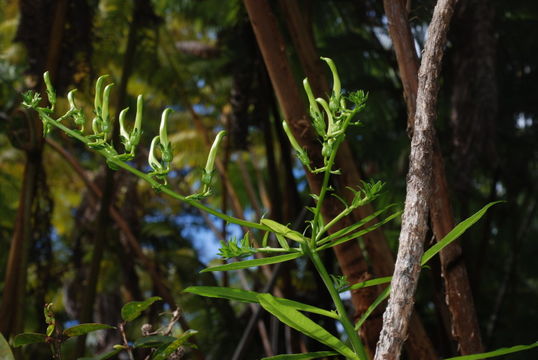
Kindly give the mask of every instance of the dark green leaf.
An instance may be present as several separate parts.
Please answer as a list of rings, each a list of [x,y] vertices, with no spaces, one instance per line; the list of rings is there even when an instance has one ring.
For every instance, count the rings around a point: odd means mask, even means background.
[[[298,360],[315,359],[330,356],[334,356],[338,355],[338,353],[333,351],[320,351],[318,352],[314,352],[299,354],[285,354],[262,358],[261,360]]]
[[[147,336],[139,338],[134,342],[133,347],[137,348],[158,347],[164,344],[168,344],[176,340],[176,338],[171,336],[153,335],[155,336]]]
[[[225,271],[242,269],[251,267],[260,266],[278,263],[287,261],[295,259],[302,256],[302,252],[294,252],[294,253],[276,256],[263,258],[230,263],[228,264],[210,267],[205,269],[200,272],[202,273],[212,271]]]
[[[142,301],[136,301],[130,302],[124,305],[121,310],[121,315],[123,320],[127,322],[132,321],[139,317],[143,311],[144,311],[155,302],[162,299],[159,297],[152,297]]]
[[[349,359],[359,359],[355,353],[340,340],[328,332],[323,328],[295,309],[278,302],[271,294],[260,294],[258,297],[261,305],[268,311],[275,316],[281,321],[287,325],[316,340],[332,348]]]
[[[491,207],[496,204],[504,202],[505,201],[496,201],[488,204],[471,216],[454,227],[454,229],[447,234],[441,241],[439,241],[424,253],[421,260],[421,265],[425,265],[428,261],[445,247],[458,238],[469,228],[479,220],[487,211]]]
[[[259,303],[258,295],[261,293],[233,288],[205,286],[191,286],[182,291],[208,297],[221,298],[252,303]],[[287,306],[291,307],[297,310],[314,313],[337,319],[339,318],[336,312],[323,309],[313,306],[295,301],[277,297],[274,297],[275,301]]]
[[[37,333],[23,333],[16,336],[13,341],[13,345],[14,347],[18,347],[29,344],[45,342],[46,340],[46,336],[45,334]]]
[[[68,337],[72,337],[77,336],[84,335],[91,332],[99,330],[110,329],[114,329],[114,327],[109,325],[96,323],[84,323],[86,324],[82,324],[74,326],[63,331],[63,334]]]
[[[153,355],[151,359],[154,360],[165,360],[173,353],[185,343],[191,336],[195,335],[198,331],[190,329],[184,333],[178,338],[174,341],[162,347],[156,351]]]
[[[5,339],[1,332],[0,334],[0,360],[14,360],[14,357],[10,347],[8,343]]]
[[[444,360],[476,360],[489,358],[527,350],[538,347],[538,342],[535,343],[527,345],[519,345],[507,348],[502,348],[489,352],[477,354],[468,355],[453,357]]]

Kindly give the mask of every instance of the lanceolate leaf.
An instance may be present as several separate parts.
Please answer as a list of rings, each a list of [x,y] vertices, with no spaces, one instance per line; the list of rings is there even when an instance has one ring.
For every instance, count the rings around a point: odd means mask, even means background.
[[[357,238],[366,234],[380,227],[393,219],[402,213],[398,212],[393,214],[381,221],[367,228],[351,234],[337,239],[329,243],[327,243],[317,248],[316,251],[320,251],[343,243],[350,240]]]
[[[155,302],[162,299],[159,297],[152,297],[142,301],[136,301],[130,302],[124,305],[121,310],[121,315],[123,320],[128,322],[133,320],[139,317],[143,311],[144,311]]]
[[[386,277],[382,277],[373,279],[358,283],[352,285],[346,288],[344,288],[339,292],[342,292],[350,290],[355,290],[368,287],[379,285],[387,283],[390,283],[392,279],[392,276],[388,276]]]
[[[260,223],[264,225],[274,232],[297,242],[302,243],[305,241],[304,237],[299,233],[273,220],[267,219],[262,219]]]
[[[282,322],[308,336],[313,338],[335,350],[339,353],[350,359],[359,359],[357,355],[347,346],[340,340],[328,332],[323,328],[295,309],[286,305],[284,305],[275,300],[273,296],[269,294],[259,294],[258,297],[260,303],[265,309],[278,318]]]
[[[528,350],[538,347],[538,342],[527,345],[519,345],[507,348],[502,348],[489,352],[482,353],[462,356],[452,357],[443,360],[476,360],[490,358],[508,354]]]
[[[109,329],[113,329],[114,327],[109,325],[96,323],[84,323],[86,324],[82,324],[74,326],[63,331],[63,334],[68,337],[72,337],[77,336],[84,335],[91,332],[99,330]]]
[[[156,352],[151,359],[154,360],[165,360],[188,340],[191,336],[195,335],[198,331],[190,329],[184,333],[178,338],[174,341],[166,345],[164,345],[160,348]]]
[[[329,356],[335,356],[339,353],[332,351],[320,351],[318,352],[314,352],[299,354],[285,354],[262,358],[261,360],[299,360],[314,359],[323,358]]]
[[[0,360],[14,360],[14,357],[10,347],[8,343],[5,339],[3,335],[0,333]]]
[[[233,288],[205,286],[191,286],[182,291],[208,297],[221,298],[252,303],[259,303],[258,295],[260,295],[260,293]],[[338,316],[336,312],[323,309],[313,306],[295,301],[277,297],[273,297],[275,301],[283,305],[288,306],[300,311],[310,312],[329,317],[334,319],[338,319]]]
[[[319,243],[320,245],[329,242],[334,239],[344,236],[350,233],[363,226],[391,208],[395,206],[395,204],[388,205],[384,208],[379,210],[368,216],[363,218],[356,223],[350,226],[340,230],[322,239]]]
[[[29,344],[45,342],[46,340],[46,336],[45,334],[37,333],[23,333],[16,336],[13,341],[13,345],[14,347],[18,347]]]
[[[295,259],[302,256],[302,252],[294,252],[294,253],[276,256],[257,259],[241,261],[207,268],[201,271],[201,273],[212,271],[222,271],[237,270],[252,267],[265,265],[274,264],[291,260]]]
[[[454,227],[454,229],[447,234],[444,238],[426,251],[423,255],[421,261],[422,266],[430,260],[434,256],[438,253],[445,247],[458,238],[470,227],[478,221],[487,211],[491,207],[496,204],[504,202],[505,201],[496,201],[488,204],[471,216]]]

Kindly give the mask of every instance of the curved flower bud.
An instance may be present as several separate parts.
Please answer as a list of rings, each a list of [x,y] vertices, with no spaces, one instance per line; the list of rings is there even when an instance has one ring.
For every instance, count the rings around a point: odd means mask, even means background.
[[[46,85],[46,91],[49,102],[51,106],[50,107],[51,111],[54,111],[55,106],[56,102],[56,94],[51,82],[50,77],[50,75],[48,71],[46,71],[43,76],[45,85]]]
[[[101,116],[102,124],[102,131],[105,132],[105,138],[109,138],[108,137],[111,132],[112,128],[111,123],[109,117],[109,103],[110,93],[111,89],[114,84],[108,84],[105,88],[103,92],[103,99]]]
[[[310,160],[305,150],[300,146],[295,138],[292,133],[286,121],[283,121],[282,124],[284,130],[292,146],[297,153],[297,155],[299,159],[306,167],[310,169]]]
[[[330,136],[334,133],[335,129],[334,128],[334,122],[331,110],[325,99],[321,98],[316,98],[316,102],[320,104],[325,111],[327,115],[328,122],[328,126],[327,135]]]
[[[126,130],[125,125],[125,118],[127,113],[129,109],[129,107],[127,107],[120,112],[119,117],[120,134],[120,138],[125,147],[126,151],[131,151],[129,142],[130,136],[129,132]]]
[[[341,92],[341,84],[339,76],[335,65],[332,59],[323,57],[320,58],[329,65],[333,78],[333,92],[330,98],[329,104],[332,111],[335,112],[339,109],[340,104]]]
[[[308,98],[309,104],[309,111],[311,116],[313,120],[313,126],[316,131],[320,136],[324,136],[325,134],[326,125],[322,114],[316,101],[313,93],[307,78],[303,79],[303,85]]]
[[[214,166],[219,147],[220,143],[221,143],[223,138],[226,134],[227,131],[221,130],[217,135],[212,145],[210,150],[202,178],[202,183],[206,185],[210,185],[212,176],[214,171]]]
[[[101,116],[102,102],[101,98],[102,88],[104,80],[109,76],[107,75],[103,75],[98,78],[96,82],[95,91],[94,106],[96,114],[99,118]]]
[[[162,113],[160,126],[159,133],[159,140],[161,148],[163,160],[167,162],[171,162],[173,157],[172,152],[172,148],[167,135],[167,123],[169,115],[173,110],[167,107]]]

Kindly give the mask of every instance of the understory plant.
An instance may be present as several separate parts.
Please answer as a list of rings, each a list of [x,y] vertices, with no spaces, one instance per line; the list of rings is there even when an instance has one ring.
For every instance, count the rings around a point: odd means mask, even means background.
[[[113,329],[118,330],[123,343],[114,345],[111,350],[94,357],[80,358],[80,360],[102,360],[112,358],[123,352],[127,354],[129,360],[134,360],[133,352],[137,349],[146,349],[147,354],[143,360],[154,360],[179,359],[184,352],[184,346],[192,346],[186,341],[198,331],[190,330],[172,337],[173,329],[182,314],[179,308],[173,311],[165,326],[155,330],[150,323],[142,325],[139,338],[133,339],[128,339],[127,330],[127,325],[140,317],[144,311],[157,301],[163,300],[159,297],[152,297],[142,301],[135,301],[125,304],[121,309],[121,322],[115,326],[97,323],[84,323],[63,329],[56,319],[52,303],[44,305],[44,318],[47,325],[45,333],[23,333],[16,336],[13,341],[13,347],[19,347],[32,344],[44,343],[49,345],[53,359],[62,360],[62,345],[69,339],[80,336],[84,336],[94,331]],[[0,360],[15,360],[4,338],[0,336]]]
[[[369,359],[358,332],[371,313],[390,293],[389,285],[356,322],[351,320],[341,298],[341,292],[390,283],[391,277],[378,278],[359,283],[350,284],[340,276],[330,273],[320,258],[320,253],[348,241],[356,241],[369,232],[398,217],[401,213],[391,204],[347,227],[331,232],[332,228],[355,209],[370,203],[382,193],[384,183],[369,181],[347,189],[353,193],[352,201],[347,202],[338,196],[330,184],[331,177],[340,175],[340,171],[334,167],[336,154],[349,128],[360,124],[356,117],[366,106],[367,94],[360,90],[344,95],[337,70],[331,59],[321,58],[329,65],[333,79],[333,89],[328,99],[314,97],[307,78],[303,83],[308,99],[312,125],[321,144],[321,164],[315,164],[309,159],[313,156],[298,144],[285,121],[282,125],[298,158],[307,170],[323,176],[320,193],[311,194],[314,205],[307,208],[311,215],[299,232],[284,224],[265,218],[255,222],[233,217],[204,205],[201,201],[211,195],[215,161],[224,132],[219,132],[211,149],[202,175],[200,190],[195,194],[184,196],[173,190],[166,182],[174,152],[167,135],[167,124],[170,108],[163,111],[158,135],[152,138],[148,159],[150,172],[140,171],[129,163],[134,157],[142,132],[143,100],[139,95],[134,124],[130,129],[126,122],[127,109],[122,110],[119,115],[120,139],[124,151],[118,151],[111,142],[112,124],[109,108],[110,84],[104,86],[107,77],[101,76],[96,82],[93,120],[88,120],[76,102],[73,89],[67,96],[70,107],[64,115],[54,118],[56,95],[46,72],[44,76],[49,106],[41,106],[42,99],[38,93],[32,92],[24,94],[24,105],[37,111],[42,121],[45,135],[55,128],[80,141],[104,157],[109,167],[128,171],[144,180],[160,192],[215,216],[229,223],[248,229],[242,239],[223,242],[218,254],[224,259],[237,259],[231,262],[206,268],[202,272],[233,271],[275,264],[301,258],[311,261],[333,302],[333,308],[325,309],[264,293],[226,287],[192,286],[183,291],[205,296],[258,304],[285,324],[325,345],[327,350],[314,353],[278,355],[264,359],[309,359],[336,356],[357,360]],[[490,203],[458,225],[445,237],[424,253],[422,260],[423,267],[435,255],[479,220],[494,203]],[[309,318],[308,312],[324,316],[341,323],[345,336],[331,333]],[[333,218],[324,218],[321,213],[323,204],[329,196],[337,197],[343,204],[343,210]],[[522,350],[519,346],[480,355],[479,359]],[[464,356],[457,359],[473,359],[473,356]],[[90,132],[84,128],[91,122]],[[67,125],[68,120],[74,124],[74,128]],[[523,349],[538,345],[533,343]]]

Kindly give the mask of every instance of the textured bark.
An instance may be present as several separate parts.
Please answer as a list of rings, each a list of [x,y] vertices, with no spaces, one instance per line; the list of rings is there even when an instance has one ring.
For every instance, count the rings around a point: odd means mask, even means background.
[[[302,66],[316,96],[322,96],[330,91],[323,67],[317,53],[312,32],[305,19],[304,12],[300,9],[296,0],[291,1],[281,0],[279,2],[284,14],[290,35]],[[362,252],[357,242],[351,241],[334,248],[335,253],[343,273],[350,283],[360,282],[371,278]],[[394,260],[386,239],[382,230],[378,229],[363,236],[366,248],[372,262],[372,267],[376,276],[386,276],[392,274],[394,267]],[[406,345],[406,349],[412,358],[418,360],[422,359],[427,360],[435,358],[436,354],[433,345],[428,336],[421,321],[417,316],[413,314],[412,321],[414,331]],[[334,178],[336,189],[344,189],[348,186],[355,186],[360,183],[361,177],[347,142],[341,145],[336,161],[337,167],[342,169],[342,175]],[[381,315],[384,307],[379,306],[363,325],[361,334],[365,339],[369,351],[372,355],[381,329]],[[371,288],[353,291],[351,299],[355,312],[354,318],[358,318],[369,306],[381,291],[380,286],[379,289]],[[372,214],[373,210],[372,206],[365,206],[356,210],[335,229],[334,231],[354,223],[363,218]],[[339,195],[351,202],[351,191],[340,191]]]
[[[460,245],[456,240],[440,252],[441,270],[444,287],[445,299],[450,315],[450,323],[446,326],[451,329],[452,338],[456,341],[462,355],[475,353],[483,351],[480,332],[466,268],[462,260],[462,253]],[[395,1],[385,0],[384,5],[388,20],[389,31],[393,44],[397,59],[409,116],[408,129],[412,135],[415,105],[418,68],[418,61],[405,7],[402,1]],[[454,228],[454,219],[448,191],[448,187],[444,167],[444,163],[437,137],[433,138],[433,194],[430,201],[430,215],[434,235],[438,241]],[[461,82],[468,85],[467,76],[466,80]]]
[[[420,260],[423,253],[423,243],[427,230],[427,221],[429,202],[432,191],[432,161],[434,130],[433,123],[435,116],[439,83],[438,79],[449,25],[453,12],[455,0],[439,0],[435,8],[425,47],[424,56],[419,70],[417,99],[407,185],[407,191],[399,243],[399,248],[393,278],[391,285],[392,289],[388,305],[383,317],[383,329],[381,333],[375,356],[375,360],[386,360],[399,359],[402,346],[408,334],[409,321],[412,311],[414,294],[420,271]]]

